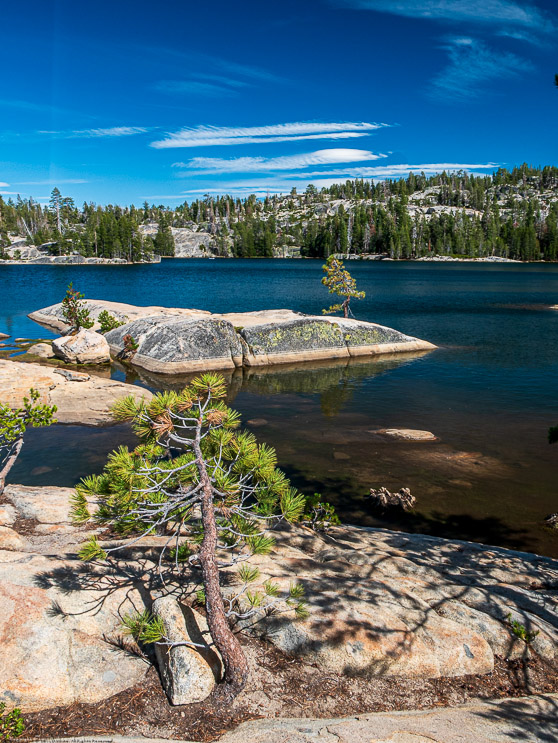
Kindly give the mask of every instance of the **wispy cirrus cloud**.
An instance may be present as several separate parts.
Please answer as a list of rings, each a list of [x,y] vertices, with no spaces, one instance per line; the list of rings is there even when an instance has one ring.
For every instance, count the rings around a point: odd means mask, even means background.
[[[368,178],[375,179],[398,178],[405,176],[410,172],[431,175],[445,171],[449,172],[464,171],[470,172],[482,170],[491,170],[499,167],[498,163],[491,162],[487,163],[461,163],[443,162],[441,163],[397,164],[383,166],[365,167],[359,167],[299,173],[294,172],[287,174],[289,178],[311,179],[317,177],[338,177],[343,179],[352,178]]]
[[[512,0],[332,0],[336,3],[359,9],[388,13],[407,17],[454,22],[468,22],[476,24],[494,24],[516,26],[550,32],[554,29],[554,22],[550,16],[533,4],[528,2],[517,3]]]
[[[235,80],[230,83],[221,83],[202,80],[163,80],[156,83],[153,87],[155,90],[173,95],[190,95],[208,97],[229,97],[237,94],[239,88],[244,86],[241,82]]]
[[[329,186],[335,183],[342,183],[351,178],[368,178],[379,181],[391,178],[399,178],[407,176],[411,172],[417,174],[422,172],[426,175],[432,175],[437,173],[462,171],[471,172],[493,171],[501,164],[492,162],[486,163],[467,163],[441,162],[439,163],[422,163],[414,164],[398,163],[390,165],[370,167],[352,167],[321,171],[289,172],[276,177],[272,176],[265,178],[247,179],[225,182],[221,180],[213,182],[205,182],[198,187],[192,182],[193,187],[178,194],[166,195],[146,196],[147,200],[166,199],[177,200],[195,198],[206,193],[239,196],[254,194],[258,196],[264,196],[268,193],[289,193],[293,187],[302,189],[311,183],[320,188]]]
[[[8,186],[11,184],[4,182],[0,182],[0,188],[10,187]]]
[[[308,153],[268,158],[263,157],[217,158],[196,157],[186,162],[174,163],[173,166],[186,169],[186,172],[180,173],[181,177],[189,177],[193,170],[196,175],[219,173],[244,173],[268,171],[278,171],[305,168],[311,166],[358,162],[374,160],[386,157],[387,155],[366,150],[342,148],[320,150]]]
[[[39,130],[39,134],[66,139],[83,138],[87,139],[89,138],[94,139],[132,136],[149,132],[153,128],[133,126],[115,126],[117,127],[99,128],[95,128],[79,130],[69,130],[65,131],[55,130]]]
[[[294,122],[256,127],[229,127],[203,126],[184,128],[174,133],[170,133],[163,139],[152,142],[151,146],[157,149],[236,145],[243,144],[297,141],[311,139],[343,139],[367,136],[373,131],[390,125],[381,123],[353,122],[330,122],[326,123],[308,122]]]
[[[33,181],[17,182],[13,185],[41,186],[46,185],[62,185],[85,184],[90,182],[84,179],[59,179],[54,177],[46,179]]]
[[[438,100],[460,102],[468,102],[478,96],[484,85],[495,80],[504,80],[535,69],[528,60],[509,52],[490,48],[482,42],[468,37],[461,37],[448,40],[443,47],[447,52],[449,60],[448,65],[434,77],[427,92],[430,98]]]

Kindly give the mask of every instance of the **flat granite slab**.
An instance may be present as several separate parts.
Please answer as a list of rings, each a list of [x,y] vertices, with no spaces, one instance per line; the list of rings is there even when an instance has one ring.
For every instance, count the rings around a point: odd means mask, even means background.
[[[56,368],[33,363],[26,363],[0,359],[0,402],[11,407],[20,407],[23,403],[23,398],[29,395],[30,388],[36,389],[40,394],[40,402],[58,407],[54,417],[60,423],[96,426],[114,423],[110,410],[115,401],[132,394],[136,399],[150,400],[153,394],[149,391],[143,388],[94,374],[74,371],[69,373]]]
[[[283,718],[249,721],[219,738],[220,743],[553,743],[558,740],[558,694],[473,703],[459,707],[410,712],[392,712],[368,714],[338,719]],[[161,743],[160,739],[151,739],[143,736],[133,737],[106,736],[93,738],[48,739],[48,743],[68,743],[68,740],[83,743]],[[165,743],[176,743],[170,739]]]
[[[96,325],[100,312],[106,310],[124,325],[105,334],[113,356],[123,358],[131,364],[156,373],[173,374],[273,365],[427,350],[436,348],[431,343],[375,323],[342,318],[306,315],[285,309],[240,313],[213,314],[195,309],[155,307],[141,307],[100,300],[84,300]],[[29,317],[49,329],[64,331],[68,329],[60,303],[31,313]],[[125,336],[131,336],[137,344],[137,349],[132,355],[126,350]]]

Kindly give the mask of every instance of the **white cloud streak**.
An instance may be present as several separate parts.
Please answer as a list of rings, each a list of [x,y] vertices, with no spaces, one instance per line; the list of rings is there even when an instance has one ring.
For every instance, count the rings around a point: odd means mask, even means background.
[[[4,182],[0,182],[0,188],[10,187],[8,186],[11,184]]]
[[[554,24],[550,18],[536,6],[527,2],[518,3],[511,0],[339,0],[338,4],[348,5],[354,8],[394,14],[407,17],[457,22],[468,22],[483,24],[498,24],[516,26],[550,32],[554,29]]]
[[[174,167],[184,168],[188,171],[195,171],[195,175],[219,173],[242,173],[285,170],[304,168],[314,165],[326,165],[376,160],[388,156],[384,154],[376,154],[366,150],[338,148],[319,150],[314,152],[269,158],[259,157],[243,157],[230,159],[197,157],[192,159],[185,163],[175,163]],[[190,176],[190,172],[181,173],[182,177]]]
[[[389,125],[383,123],[351,122],[336,123],[298,122],[255,127],[231,127],[201,126],[182,129],[174,133],[169,133],[164,139],[152,142],[151,146],[157,149],[172,148],[210,146],[220,146],[259,143],[294,141],[310,139],[342,139],[366,136],[373,131]]]
[[[533,66],[529,61],[512,53],[492,49],[481,42],[470,38],[453,38],[445,46],[449,59],[449,65],[431,80],[428,96],[437,100],[460,102],[467,102],[476,97],[483,85],[495,80],[504,81],[510,78],[532,70]]]
[[[61,185],[84,184],[89,183],[89,181],[82,179],[64,179],[51,178],[47,179],[39,180],[35,181],[19,182],[13,185],[28,185],[32,186],[55,185]]]
[[[481,164],[459,163],[443,163],[401,164],[371,167],[362,167],[300,173],[289,173],[288,178],[310,179],[314,177],[334,176],[346,178],[399,178],[406,175],[410,172],[419,173],[423,172],[427,175],[439,173],[443,171],[452,172],[462,170],[467,172],[480,170],[493,169],[498,167],[497,163],[490,162]]]
[[[445,163],[396,164],[383,166],[352,168],[300,173],[285,173],[279,178],[255,179],[226,182],[205,183],[203,187],[188,189],[180,195],[167,196],[158,198],[179,199],[194,198],[206,193],[238,196],[254,194],[258,196],[264,196],[268,193],[288,193],[294,187],[300,190],[305,188],[307,184],[312,183],[318,188],[327,187],[335,183],[344,183],[347,179],[364,178],[381,181],[390,178],[398,179],[407,176],[411,172],[417,174],[423,172],[427,175],[445,172],[465,171],[470,172],[479,172],[495,170],[500,165],[496,163]]]
[[[147,133],[151,128],[132,126],[116,126],[118,127],[100,128],[94,128],[82,130],[60,131],[56,131],[42,130],[38,132],[39,134],[48,135],[65,139],[82,138],[89,139],[124,137]]]

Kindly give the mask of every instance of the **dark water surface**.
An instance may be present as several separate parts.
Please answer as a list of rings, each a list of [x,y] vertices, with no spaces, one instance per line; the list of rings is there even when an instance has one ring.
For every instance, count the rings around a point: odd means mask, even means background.
[[[547,445],[547,427],[558,424],[558,312],[547,309],[558,302],[558,265],[509,265],[353,262],[349,268],[368,297],[353,306],[358,318],[384,324],[440,345],[439,350],[419,356],[402,355],[355,363],[315,364],[233,375],[230,400],[261,439],[276,447],[280,463],[296,485],[309,492],[319,491],[335,503],[343,520],[470,539],[558,556],[558,532],[543,527],[543,517],[558,509],[558,445]],[[148,305],[194,307],[217,312],[286,308],[317,314],[331,299],[320,282],[322,261],[256,260],[237,261],[167,260],[156,266],[0,266],[0,331],[23,337],[51,337],[49,333],[24,317],[29,311],[60,301],[70,280],[88,297]],[[100,469],[108,450],[133,440],[125,426],[96,429],[75,426],[57,426],[48,430],[31,430],[11,479],[21,483],[71,485],[81,476]],[[398,489],[406,485],[419,500],[416,512],[393,519],[375,517],[363,496],[371,486]],[[383,440],[369,432],[384,427],[428,429],[440,438],[436,443],[409,443]],[[128,379],[154,388],[185,381],[151,377]]]

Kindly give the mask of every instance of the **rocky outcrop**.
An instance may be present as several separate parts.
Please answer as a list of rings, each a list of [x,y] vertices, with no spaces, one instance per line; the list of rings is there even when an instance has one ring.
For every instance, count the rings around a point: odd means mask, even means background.
[[[70,378],[54,368],[33,363],[23,363],[0,359],[0,401],[12,407],[20,407],[23,403],[23,398],[29,395],[30,388],[38,389],[42,402],[57,405],[56,420],[61,423],[80,423],[86,425],[101,425],[113,422],[109,411],[115,401],[130,394],[137,398],[151,399],[152,395],[148,390],[113,380],[72,371]]]
[[[175,248],[174,257],[179,258],[209,258],[213,253],[212,248],[215,248],[215,239],[210,233],[199,230],[192,222],[192,227],[171,227],[171,231],[174,241]],[[158,231],[158,224],[153,222],[139,227],[141,234],[155,237]]]
[[[180,258],[193,258],[208,257],[213,254],[212,248],[215,246],[215,240],[211,235],[205,232],[195,232],[186,228],[171,228],[175,244],[175,257]]]
[[[74,364],[97,364],[110,363],[110,348],[106,339],[103,335],[92,330],[82,328],[76,334],[64,336],[53,341],[52,348],[55,356],[67,363]]]
[[[25,238],[19,241],[16,241],[5,251],[10,258],[20,261],[26,261],[32,259],[44,258],[44,253],[34,245],[26,245]]]
[[[50,343],[41,342],[33,345],[28,348],[26,352],[27,354],[41,358],[54,358],[55,354]]]
[[[312,316],[303,316],[292,320],[268,323],[246,327],[240,330],[240,334],[247,346],[244,362],[248,366],[256,366],[307,361],[326,358],[346,358],[356,356],[370,356],[383,353],[432,349],[433,345],[381,325],[348,319],[337,319]]]
[[[240,340],[231,323],[217,319],[192,319],[176,317],[159,317],[155,316],[133,321],[106,334],[106,338],[114,355],[118,357],[125,352],[125,336],[130,335],[138,345],[136,352],[127,359],[132,363],[153,372],[176,374],[215,369],[230,369],[242,365],[242,349]]]
[[[148,370],[165,374],[187,373],[213,369],[225,370],[240,366],[252,367],[323,360],[346,359],[384,354],[433,350],[435,345],[378,324],[348,319],[305,315],[287,310],[274,310],[243,313],[211,314],[200,310],[153,307],[139,307],[97,300],[86,300],[94,320],[104,308],[121,321],[129,320],[127,324],[107,334],[112,353],[119,356],[124,350],[124,335],[131,335],[139,345],[138,351],[127,359],[130,363]],[[67,330],[60,303],[31,313],[30,318],[52,329]]]
[[[169,701],[174,705],[179,705],[200,702],[207,698],[222,675],[222,666],[219,656],[211,647],[212,643],[206,619],[189,607],[181,605],[173,596],[163,596],[153,602],[152,613],[161,620],[164,626],[166,639],[169,643],[193,643],[196,647],[181,644],[173,647],[169,645],[156,645],[155,650],[161,676]]]
[[[508,658],[526,657],[532,649],[548,660],[558,661],[558,598],[554,589],[558,582],[558,560],[465,542],[344,525],[333,528],[324,539],[293,527],[278,536],[278,551],[271,557],[253,558],[261,572],[261,581],[272,580],[284,589],[298,579],[305,588],[310,614],[308,621],[294,621],[289,613],[271,615],[252,625],[244,621],[245,630],[267,638],[286,653],[304,656],[321,667],[336,672],[377,676],[431,677],[489,673],[493,668],[495,654]],[[536,635],[529,646],[513,632],[509,617]]]
[[[57,256],[46,255],[40,251],[38,256],[31,252],[30,257],[23,259],[10,259],[2,261],[0,265],[80,265],[84,264],[95,265],[128,264],[128,260],[121,258],[107,258],[87,257],[77,254]],[[159,263],[161,259],[159,255],[154,255],[149,260],[135,261],[138,263]]]
[[[277,604],[276,611],[257,622],[243,621],[244,631],[267,639],[288,654],[305,658],[324,670],[350,675],[426,678],[491,673],[496,655],[508,658],[527,657],[534,651],[549,661],[558,661],[558,561],[540,556],[440,538],[347,526],[334,527],[324,536],[304,528],[287,525],[274,532],[278,544],[271,555],[252,558],[261,571],[253,590],[268,579],[282,589],[300,581],[305,589],[310,615],[298,622],[286,605]],[[168,537],[150,537],[144,543],[125,545],[113,567],[87,567],[76,558],[77,546],[87,538],[87,530],[69,524],[69,488],[34,488],[11,485],[5,489],[6,503],[0,505],[0,526],[8,545],[0,550],[0,698],[32,710],[79,701],[98,701],[140,681],[147,666],[130,652],[117,651],[120,615],[149,608],[162,617],[170,640],[204,645],[198,657],[172,649],[160,664],[169,671],[168,692],[176,701],[203,697],[222,672],[209,643],[203,618],[174,600],[172,593],[188,593],[199,583],[199,573],[186,568],[168,579],[164,590],[171,592],[150,605],[156,584],[158,549]],[[222,587],[227,596],[238,593],[238,581],[225,574]],[[512,620],[533,634],[529,645],[513,631]]]

